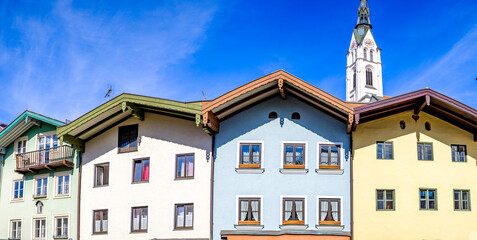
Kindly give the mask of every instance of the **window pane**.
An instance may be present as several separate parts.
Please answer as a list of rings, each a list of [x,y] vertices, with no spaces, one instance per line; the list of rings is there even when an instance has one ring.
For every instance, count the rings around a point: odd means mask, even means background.
[[[252,221],[257,221],[261,220],[259,218],[259,201],[257,200],[253,200],[251,201]]]
[[[423,144],[418,143],[418,160],[424,160],[424,151]]]
[[[102,231],[107,232],[108,230],[108,213],[109,212],[105,211],[100,212],[102,213]]]
[[[252,156],[252,164],[260,164],[260,145],[253,145],[252,148],[253,155]]]
[[[184,177],[185,175],[185,157],[183,156],[179,156],[177,160],[177,165],[178,163],[177,170],[177,177]]]
[[[340,221],[339,216],[339,202],[337,201],[333,201],[332,199],[331,204],[331,213],[332,217],[331,221]]]
[[[304,148],[302,147],[296,147],[295,149],[296,161],[296,165],[303,165],[303,156]]]
[[[186,172],[187,177],[193,177],[194,175],[194,155],[191,155],[187,156],[187,174]]]
[[[286,150],[285,163],[287,165],[292,165],[293,163],[293,146],[286,146]]]
[[[377,193],[377,199],[379,200],[383,200],[384,198],[384,191],[382,190],[378,190]]]
[[[134,180],[135,182],[137,181],[141,181],[141,176],[142,178],[141,173],[142,165],[141,161],[136,161],[135,164]]]
[[[143,163],[142,180],[148,181],[149,179],[149,160],[143,160],[142,163]]]
[[[103,181],[104,171],[104,167],[100,166],[97,166],[96,169],[96,184],[97,186],[101,186],[105,183]]]
[[[63,194],[63,176],[59,176],[61,177],[58,177],[58,192],[56,193],[60,194]]]
[[[327,146],[324,146],[320,147],[320,159],[321,157],[320,164],[323,165],[328,165],[329,161],[328,156],[328,151],[329,147]]]
[[[426,209],[426,200],[421,200],[420,203],[420,208],[422,209]]]
[[[147,230],[148,222],[148,208],[142,208],[141,215],[141,230]]]
[[[65,175],[64,178],[65,178],[64,181],[64,194],[69,194],[69,187],[70,177],[69,175]]]
[[[384,156],[383,155],[384,150],[383,147],[383,143],[379,142],[377,144],[377,158],[379,159],[383,159]]]
[[[244,164],[251,164],[250,159],[250,146],[248,145],[243,145],[241,146],[242,148],[242,156],[241,163]]]
[[[338,160],[339,152],[339,147],[331,147],[331,165],[339,165],[339,158]]]
[[[429,200],[429,209],[435,209],[435,201],[433,200]]]
[[[193,205],[186,205],[186,216],[185,227],[192,227],[193,225]]]
[[[385,145],[386,155],[386,159],[392,159],[393,157],[392,155],[393,151],[392,147],[392,143],[390,143],[386,142]]]
[[[246,221],[250,220],[248,218],[248,213],[249,201],[243,200],[241,200],[240,203],[241,203],[240,206],[240,213],[241,211],[240,217],[240,221]]]
[[[179,227],[184,227],[184,206],[177,206],[177,213],[176,220],[177,218],[176,226]]]
[[[101,219],[100,212],[94,212],[94,232],[101,232]]]
[[[137,231],[138,229],[139,231],[140,217],[140,209],[133,209],[133,230]]]

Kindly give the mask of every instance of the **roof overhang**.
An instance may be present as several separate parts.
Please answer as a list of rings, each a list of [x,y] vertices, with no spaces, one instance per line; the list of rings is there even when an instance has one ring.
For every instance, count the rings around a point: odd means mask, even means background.
[[[355,129],[358,124],[371,121],[383,117],[400,112],[411,110],[413,110],[414,118],[418,120],[420,111],[422,111],[442,119],[473,134],[474,134],[474,141],[477,141],[477,110],[447,96],[431,89],[426,88],[377,102],[354,108],[354,119],[352,128]]]
[[[279,95],[285,100],[288,94],[292,95],[328,113],[332,116],[344,122],[348,122],[353,111],[351,106],[339,99],[290,74],[284,70],[280,70],[248,83],[225,94],[209,102],[203,103],[203,123],[213,131],[218,133],[220,122],[224,119],[272,96]]]
[[[0,133],[0,147],[5,148],[13,142],[18,138],[22,136],[25,132],[33,126],[40,126],[44,123],[47,123],[57,127],[65,125],[65,123],[55,119],[41,115],[42,114],[35,113],[27,110],[18,117],[4,129]]]
[[[84,143],[107,130],[126,119],[131,117],[135,117],[142,121],[145,117],[144,112],[150,112],[168,115],[194,121],[198,126],[201,122],[201,111],[202,107],[200,102],[194,102],[186,103],[163,99],[124,93],[105,103],[75,120],[69,124],[58,129],[58,138],[62,141],[66,141],[73,145],[74,148],[80,151],[84,151]]]

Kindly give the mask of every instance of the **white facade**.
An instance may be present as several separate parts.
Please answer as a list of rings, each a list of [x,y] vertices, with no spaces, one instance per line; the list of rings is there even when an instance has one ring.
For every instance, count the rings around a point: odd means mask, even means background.
[[[381,53],[380,49],[377,45],[373,36],[370,30],[369,30],[364,33],[365,35],[360,44],[356,38],[357,31],[353,32],[347,56],[347,66],[346,96],[346,100],[356,102],[365,100],[364,97],[373,95],[379,97],[383,97],[382,72]],[[371,72],[372,80],[367,79],[367,71]]]
[[[192,121],[151,113],[145,113],[145,120],[141,121],[136,118],[132,117],[94,138],[86,143],[82,161],[81,208],[81,239],[191,239],[210,239],[210,208],[211,150],[212,144],[211,137]],[[138,124],[138,151],[124,153],[118,153],[118,127]],[[181,230],[175,229],[175,204],[189,204],[193,203],[193,229]],[[194,171],[193,178],[179,180],[175,179],[176,167],[176,154],[189,154],[194,153]],[[148,209],[147,232],[132,232],[132,207],[141,207],[146,205]],[[133,159],[142,159],[149,158],[150,164],[148,182],[140,183],[133,183]],[[107,209],[108,213],[107,233],[97,234],[93,233],[93,211]],[[95,165],[109,162],[109,182],[107,186],[95,187]]]

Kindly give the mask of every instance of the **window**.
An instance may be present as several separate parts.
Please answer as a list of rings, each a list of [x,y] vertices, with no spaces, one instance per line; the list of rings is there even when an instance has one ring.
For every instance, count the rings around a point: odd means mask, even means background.
[[[304,213],[305,215],[304,206],[304,199],[302,198],[298,198],[294,199],[290,198],[284,198],[283,201],[283,224],[288,224],[303,225],[304,223]]]
[[[182,154],[180,155],[176,155],[176,179],[180,179],[193,178],[194,176],[194,154]]]
[[[109,184],[109,163],[101,163],[103,164],[99,164],[95,165],[95,177],[94,186],[97,187],[104,186],[108,186]]]
[[[320,144],[319,147],[320,154],[319,156],[320,160],[320,164],[319,168],[322,169],[339,169],[340,167],[340,146],[334,144],[330,145],[326,144]]]
[[[373,74],[371,69],[366,69],[366,85],[371,86],[373,85]]]
[[[38,140],[39,144],[39,150],[45,150],[39,152],[39,158],[40,164],[48,163],[50,162],[50,148],[53,148],[58,147],[58,140],[56,134],[52,134],[48,135],[40,135]],[[56,159],[51,159],[51,160],[55,160]]]
[[[133,179],[133,183],[149,182],[149,160],[148,158],[146,159],[138,159],[134,160],[134,166]]]
[[[119,127],[118,142],[118,151],[119,153],[126,152],[136,151],[137,149],[138,129],[138,125],[137,124],[135,125],[131,125]]]
[[[363,49],[363,56],[366,61],[367,59],[367,49]]]
[[[241,143],[240,146],[240,157],[239,168],[260,168],[261,166],[261,144],[259,143]]]
[[[94,210],[93,213],[93,234],[107,234],[108,230],[108,210]]]
[[[420,189],[420,210],[435,210],[437,209],[436,198],[436,190],[432,189]]]
[[[268,117],[270,118],[268,119],[274,119],[278,118],[278,114],[275,112],[270,112]]]
[[[284,168],[305,168],[305,144],[293,144],[288,143],[284,144]]]
[[[419,160],[433,160],[433,154],[432,143],[417,143],[418,159]]]
[[[55,217],[55,234],[53,238],[68,238],[68,231],[69,221],[68,217]]]
[[[374,59],[374,52],[372,49],[370,52],[370,61],[373,61]]]
[[[466,162],[466,146],[462,145],[453,145],[451,146],[452,150],[452,161],[455,162]]]
[[[16,154],[21,154],[26,152],[27,148],[27,139],[24,139],[17,141],[16,146]]]
[[[394,190],[377,190],[377,210],[393,210],[395,209],[394,202]]]
[[[22,220],[11,220],[10,223],[10,235],[9,239],[21,239],[21,238]]]
[[[22,200],[23,198],[24,185],[24,181],[22,180],[14,180],[13,183],[13,200]]]
[[[457,210],[470,210],[470,194],[469,190],[454,190],[454,209]]]
[[[34,219],[34,239],[45,239],[46,237],[46,218],[43,218],[39,219]]]
[[[57,190],[56,195],[59,196],[68,196],[70,192],[70,175],[68,174],[66,175],[61,175],[57,176]]]
[[[354,70],[353,75],[353,89],[355,89],[357,84],[356,74],[356,70]]]
[[[377,142],[377,159],[393,159],[393,143],[391,142]]]
[[[36,181],[36,191],[34,197],[45,197],[47,196],[48,182],[48,178],[46,177],[42,178],[37,178]]]
[[[295,119],[299,120],[301,117],[299,113],[298,112],[294,112],[293,114],[292,112],[291,119]]]
[[[258,198],[240,198],[239,201],[239,220],[238,224],[259,225],[261,220],[260,219],[260,199]]]
[[[340,215],[340,209],[341,211],[340,199],[319,199],[319,204],[320,220],[319,224],[322,225],[339,225],[341,224]]]
[[[185,229],[192,229],[193,227],[193,204],[176,204],[175,207],[175,228],[176,230]]]
[[[131,228],[131,232],[147,232],[148,224],[148,207],[133,207],[132,209]]]

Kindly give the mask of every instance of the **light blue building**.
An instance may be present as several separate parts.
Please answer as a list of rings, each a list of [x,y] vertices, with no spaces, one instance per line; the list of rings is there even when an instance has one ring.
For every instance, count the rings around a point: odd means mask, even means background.
[[[350,138],[348,124],[351,108],[346,103],[281,70],[244,85],[203,105],[204,122],[214,131],[215,160],[214,167],[213,204],[213,239],[272,239],[279,236],[283,239],[294,239],[298,237],[307,237],[302,239],[349,239],[351,230],[350,167]]]

